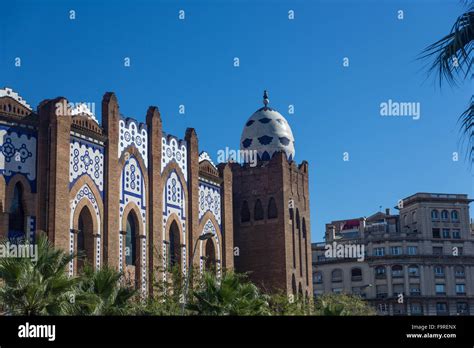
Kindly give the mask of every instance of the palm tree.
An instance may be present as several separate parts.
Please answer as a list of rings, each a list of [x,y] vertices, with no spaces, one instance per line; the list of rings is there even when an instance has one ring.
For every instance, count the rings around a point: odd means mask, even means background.
[[[226,272],[220,280],[212,273],[205,273],[203,276],[201,286],[192,293],[191,302],[187,305],[187,309],[200,315],[210,315],[214,316],[225,315],[270,315],[270,310],[267,296],[261,294],[258,288],[253,284],[245,279],[245,275],[239,275],[232,272]]]
[[[459,79],[472,78],[472,73],[473,61],[472,52],[474,36],[474,3],[471,1],[464,1],[467,6],[466,12],[460,15],[455,22],[449,34],[426,48],[422,52],[421,59],[428,58],[434,59],[429,69],[429,74],[435,73],[438,75],[440,86],[445,79],[450,85],[456,85]],[[459,120],[462,136],[467,142],[467,156],[472,164],[474,161],[474,97],[471,97],[468,107],[460,116]]]
[[[75,255],[70,255],[52,246],[45,235],[39,235],[37,243],[37,261],[30,258],[0,258],[0,278],[3,284],[0,290],[0,302],[7,314],[14,315],[60,315],[66,313],[71,304],[70,299],[76,279],[68,277],[65,270],[70,261],[74,259]],[[7,241],[3,247],[8,247]]]
[[[84,269],[79,279],[74,291],[75,295],[74,299],[74,303],[69,314],[82,315],[124,315],[128,314],[132,307],[132,299],[137,293],[136,289],[126,286],[122,286],[120,281],[122,274],[114,269],[105,266],[95,272],[89,264]]]

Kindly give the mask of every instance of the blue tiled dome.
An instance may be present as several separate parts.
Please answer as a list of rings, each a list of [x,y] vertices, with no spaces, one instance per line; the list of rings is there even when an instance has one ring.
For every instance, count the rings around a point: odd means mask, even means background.
[[[294,140],[291,129],[286,119],[277,111],[267,106],[268,102],[268,97],[265,91],[264,100],[265,106],[256,111],[248,120],[245,125],[242,134],[240,144],[241,150],[256,150],[258,154],[259,159],[264,160],[269,160],[276,151],[284,151],[289,160],[293,160],[295,155]]]

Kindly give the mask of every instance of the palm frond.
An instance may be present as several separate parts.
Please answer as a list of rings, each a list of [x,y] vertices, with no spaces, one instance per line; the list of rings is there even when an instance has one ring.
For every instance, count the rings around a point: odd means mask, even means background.
[[[464,79],[469,76],[473,65],[473,59],[472,54],[474,35],[474,4],[471,3],[467,11],[457,18],[449,34],[448,34],[441,39],[430,45],[423,50],[419,59],[434,58],[433,62],[429,68],[429,75],[434,73],[438,76],[440,85],[441,85],[444,78],[449,84],[457,84],[456,78],[461,77]]]

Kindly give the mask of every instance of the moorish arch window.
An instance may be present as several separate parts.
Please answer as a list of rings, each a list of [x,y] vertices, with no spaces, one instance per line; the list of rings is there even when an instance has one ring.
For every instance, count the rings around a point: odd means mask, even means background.
[[[93,263],[94,259],[94,241],[93,222],[91,213],[87,207],[83,207],[79,215],[78,223],[77,244],[77,252],[79,256],[77,260],[77,267],[78,273],[82,271],[86,263]]]
[[[241,209],[241,222],[246,222],[250,221],[250,213],[248,203],[247,201],[243,201]]]
[[[173,221],[170,227],[169,236],[170,240],[169,241],[169,264],[171,268],[178,267],[180,270],[181,266],[181,256],[180,239],[179,235],[180,233],[179,228],[176,222],[177,221]]]
[[[259,200],[261,199],[257,199],[256,204],[255,202],[254,213],[254,218],[256,221],[263,220],[264,218],[264,213],[261,201]]]
[[[206,270],[210,272],[214,272],[217,270],[216,263],[216,252],[213,241],[209,238],[206,242],[205,253],[205,266]]]
[[[268,208],[268,218],[271,219],[276,218],[278,217],[278,213],[276,203],[274,198],[272,196],[269,201]]]
[[[126,232],[125,255],[126,265],[134,266],[136,265],[137,253],[136,240],[137,242],[137,220],[135,215],[131,212],[127,215],[126,228]]]
[[[16,239],[22,239],[26,237],[25,224],[25,210],[23,204],[24,199],[23,194],[23,189],[21,183],[17,182],[14,187],[13,196],[9,212],[9,237]]]

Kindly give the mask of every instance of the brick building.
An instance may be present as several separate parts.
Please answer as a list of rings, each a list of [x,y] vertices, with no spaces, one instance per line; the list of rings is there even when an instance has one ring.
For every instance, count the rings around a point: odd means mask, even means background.
[[[83,251],[87,261],[97,268],[105,263],[124,272],[144,292],[152,289],[151,278],[166,279],[169,265],[177,265],[185,275],[191,263],[200,271],[211,264],[219,276],[223,269],[234,269],[234,252],[237,270],[252,271],[252,279],[261,285],[290,292],[311,293],[310,251],[308,168],[306,161],[297,167],[293,161],[294,143],[292,136],[281,136],[281,124],[290,129],[284,117],[266,106],[255,113],[266,119],[253,121],[267,127],[264,131],[271,133],[258,136],[253,145],[243,141],[242,148],[251,148],[261,141],[257,167],[232,163],[214,164],[206,152],[200,151],[196,131],[188,128],[183,139],[163,132],[161,116],[157,107],[148,107],[145,124],[122,115],[115,94],[107,92],[102,99],[100,123],[87,104],[72,104],[62,97],[45,100],[35,110],[10,88],[0,90],[0,237],[34,239],[39,231],[44,231],[55,246],[71,252]],[[68,274],[77,274],[84,265],[84,261],[76,260],[69,265]],[[248,221],[241,221],[242,204],[254,207]],[[248,121],[245,128],[257,135],[262,128],[251,127]],[[210,239],[200,240],[201,235],[212,235]],[[265,248],[264,241],[269,241],[271,235],[275,236]],[[295,208],[288,209],[289,201]],[[191,255],[195,246],[197,255]]]

